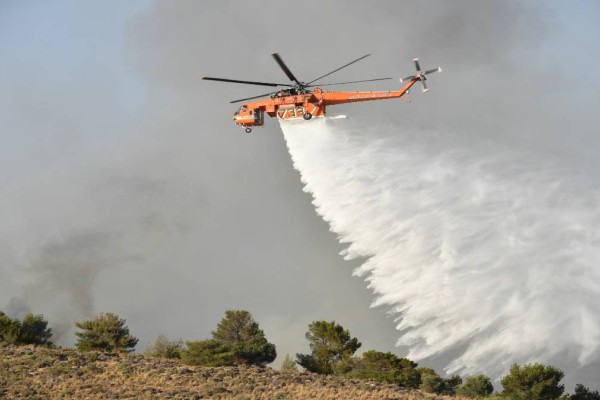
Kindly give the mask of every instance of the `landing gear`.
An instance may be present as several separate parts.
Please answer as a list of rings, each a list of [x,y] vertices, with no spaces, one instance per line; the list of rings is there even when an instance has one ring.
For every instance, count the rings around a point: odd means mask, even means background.
[[[304,113],[303,116],[304,120],[310,120],[312,118],[312,114],[308,112]]]
[[[246,129],[245,127],[245,131],[246,133],[250,133],[252,132],[252,128],[248,127]]]

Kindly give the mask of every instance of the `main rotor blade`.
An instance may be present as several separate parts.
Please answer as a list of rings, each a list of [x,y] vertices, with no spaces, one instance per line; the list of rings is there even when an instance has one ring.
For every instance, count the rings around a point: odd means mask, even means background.
[[[361,57],[349,63],[330,72],[326,74],[307,83],[307,85],[309,85],[314,82],[325,77],[330,75],[342,69],[367,57],[371,55],[372,54],[368,54],[366,55]]]
[[[421,72],[420,63],[419,65],[419,60],[420,59],[416,58],[412,60],[414,61],[417,72]]]
[[[324,86],[338,85],[355,83],[366,82],[379,81],[384,80],[388,80],[393,78],[377,78],[375,79],[363,80],[335,83],[320,84],[314,85],[310,85],[307,87]]]
[[[414,76],[416,75],[411,75],[413,76],[404,77],[406,78],[401,78],[400,81],[402,83],[406,81],[408,81],[416,77]]]
[[[235,103],[244,101],[249,100],[256,99],[268,96],[269,96],[274,93],[273,92],[269,93],[268,93],[252,97],[241,99],[229,102],[231,103]]]
[[[441,66],[437,68],[428,70],[423,73],[425,74],[429,74],[437,72],[442,72]]]
[[[275,60],[282,69],[289,79],[296,82],[298,85],[302,85],[293,74],[286,65],[278,54],[279,53],[273,53],[272,55],[275,59]]]
[[[271,83],[259,82],[251,81],[247,81],[228,79],[220,78],[204,77],[201,79],[206,80],[235,83],[246,84],[265,86],[275,87],[280,86],[289,86],[287,87],[293,86],[288,84]]]

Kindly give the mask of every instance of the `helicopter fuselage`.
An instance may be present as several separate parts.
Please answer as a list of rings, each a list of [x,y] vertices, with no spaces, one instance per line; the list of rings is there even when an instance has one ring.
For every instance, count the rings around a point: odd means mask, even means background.
[[[323,91],[320,87],[316,87],[311,91],[304,91],[304,93],[297,93],[295,89],[287,89],[275,93],[268,99],[247,102],[240,107],[233,117],[233,121],[238,125],[245,127],[248,133],[252,128],[264,125],[264,114],[284,120],[309,120],[313,118],[326,117],[326,106],[357,102],[402,98],[419,79],[415,77],[407,82],[399,91],[392,91],[347,92]]]

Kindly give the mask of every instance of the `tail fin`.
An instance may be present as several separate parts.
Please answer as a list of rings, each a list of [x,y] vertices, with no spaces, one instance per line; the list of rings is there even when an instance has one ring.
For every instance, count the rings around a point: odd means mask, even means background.
[[[423,92],[426,92],[430,89],[427,87],[426,80],[427,80],[426,75],[437,72],[443,72],[441,67],[424,71],[421,71],[420,63],[418,58],[413,59],[415,66],[416,70],[416,74],[405,78],[401,78],[399,82],[402,82],[414,79],[419,80],[421,83]]]

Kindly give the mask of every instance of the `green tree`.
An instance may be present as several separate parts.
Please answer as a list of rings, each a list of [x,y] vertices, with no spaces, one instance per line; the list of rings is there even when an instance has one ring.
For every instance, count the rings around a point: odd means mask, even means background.
[[[360,359],[359,357],[355,357],[349,354],[344,354],[340,360],[331,364],[332,374],[339,375],[346,375],[350,373],[355,370],[358,364]]]
[[[334,372],[334,365],[337,363],[348,362],[349,358],[360,348],[361,344],[357,339],[351,337],[349,331],[345,329],[334,321],[329,322],[325,321],[315,321],[310,324],[306,337],[310,344],[311,354],[297,354],[297,363],[307,370],[313,372],[324,374],[330,374]]]
[[[512,400],[550,400],[560,398],[564,391],[564,385],[560,383],[564,375],[562,371],[552,366],[545,366],[539,363],[527,364],[522,367],[516,364],[513,364],[508,375],[502,378],[501,382],[504,390],[502,395]]]
[[[273,361],[276,357],[276,346],[267,341],[263,332],[248,311],[238,310],[227,310],[223,319],[219,323],[216,330],[212,332],[213,339],[208,340],[187,342],[188,349],[181,351],[181,357],[184,363],[195,365],[212,366],[228,366],[239,364],[265,365]]]
[[[418,364],[410,360],[405,358],[400,359],[401,370],[398,376],[397,384],[403,387],[408,388],[418,388],[421,382],[421,375],[417,369]]]
[[[418,364],[405,358],[400,358],[389,352],[385,353],[373,350],[365,352],[358,360],[349,376],[364,379],[368,379],[395,384],[408,388],[417,388],[420,383],[420,375],[416,368]]]
[[[575,393],[569,397],[572,400],[600,400],[600,393],[597,391],[592,391],[588,388],[581,384],[577,384],[575,388]]]
[[[268,342],[263,332],[253,318],[250,312],[242,310],[227,310],[225,316],[219,323],[216,330],[212,332],[213,339],[227,344],[231,345],[236,358],[237,363],[260,365],[265,365],[275,360],[276,356],[276,349],[275,345]]]
[[[41,314],[37,315],[31,314],[26,315],[22,322],[17,319],[12,319],[2,312],[0,312],[0,342],[17,345],[26,344],[52,346],[50,339],[52,335],[51,329],[47,327],[48,323]]]
[[[99,350],[106,351],[131,352],[139,340],[131,335],[128,328],[125,324],[126,321],[111,313],[102,313],[90,320],[75,323],[76,327],[82,330],[81,332],[76,332],[77,340],[76,346],[79,350],[86,351]]]
[[[419,368],[418,371],[420,374],[420,378],[421,382],[419,388],[423,391],[431,393],[441,394],[445,392],[445,388],[444,379],[437,374],[433,369],[429,368]]]
[[[232,344],[210,338],[209,340],[197,341],[187,341],[187,349],[181,351],[180,354],[182,362],[189,365],[195,365],[215,367],[226,366],[231,366],[235,365],[237,357],[236,356]]]
[[[448,378],[444,379],[444,394],[452,396],[456,394],[456,391],[459,386],[463,383],[462,378],[458,375],[453,375]]]
[[[288,353],[286,355],[282,363],[280,368],[280,372],[286,374],[291,374],[299,371],[296,364]]]
[[[490,378],[485,375],[481,374],[467,377],[464,383],[457,388],[456,393],[461,396],[472,398],[478,398],[486,396],[492,393],[494,389],[492,384]]]
[[[19,339],[21,323],[17,319],[13,319],[9,317],[3,312],[0,311],[0,343],[7,344],[19,344]]]
[[[169,340],[165,335],[159,335],[153,345],[147,347],[144,353],[146,356],[171,359],[176,359],[180,358],[180,352],[184,349],[184,345],[182,340]]]
[[[47,327],[48,323],[41,314],[36,315],[29,313],[31,314],[26,315],[21,324],[20,328],[19,341],[24,344],[47,345],[51,346],[53,344],[50,340],[53,331]]]

